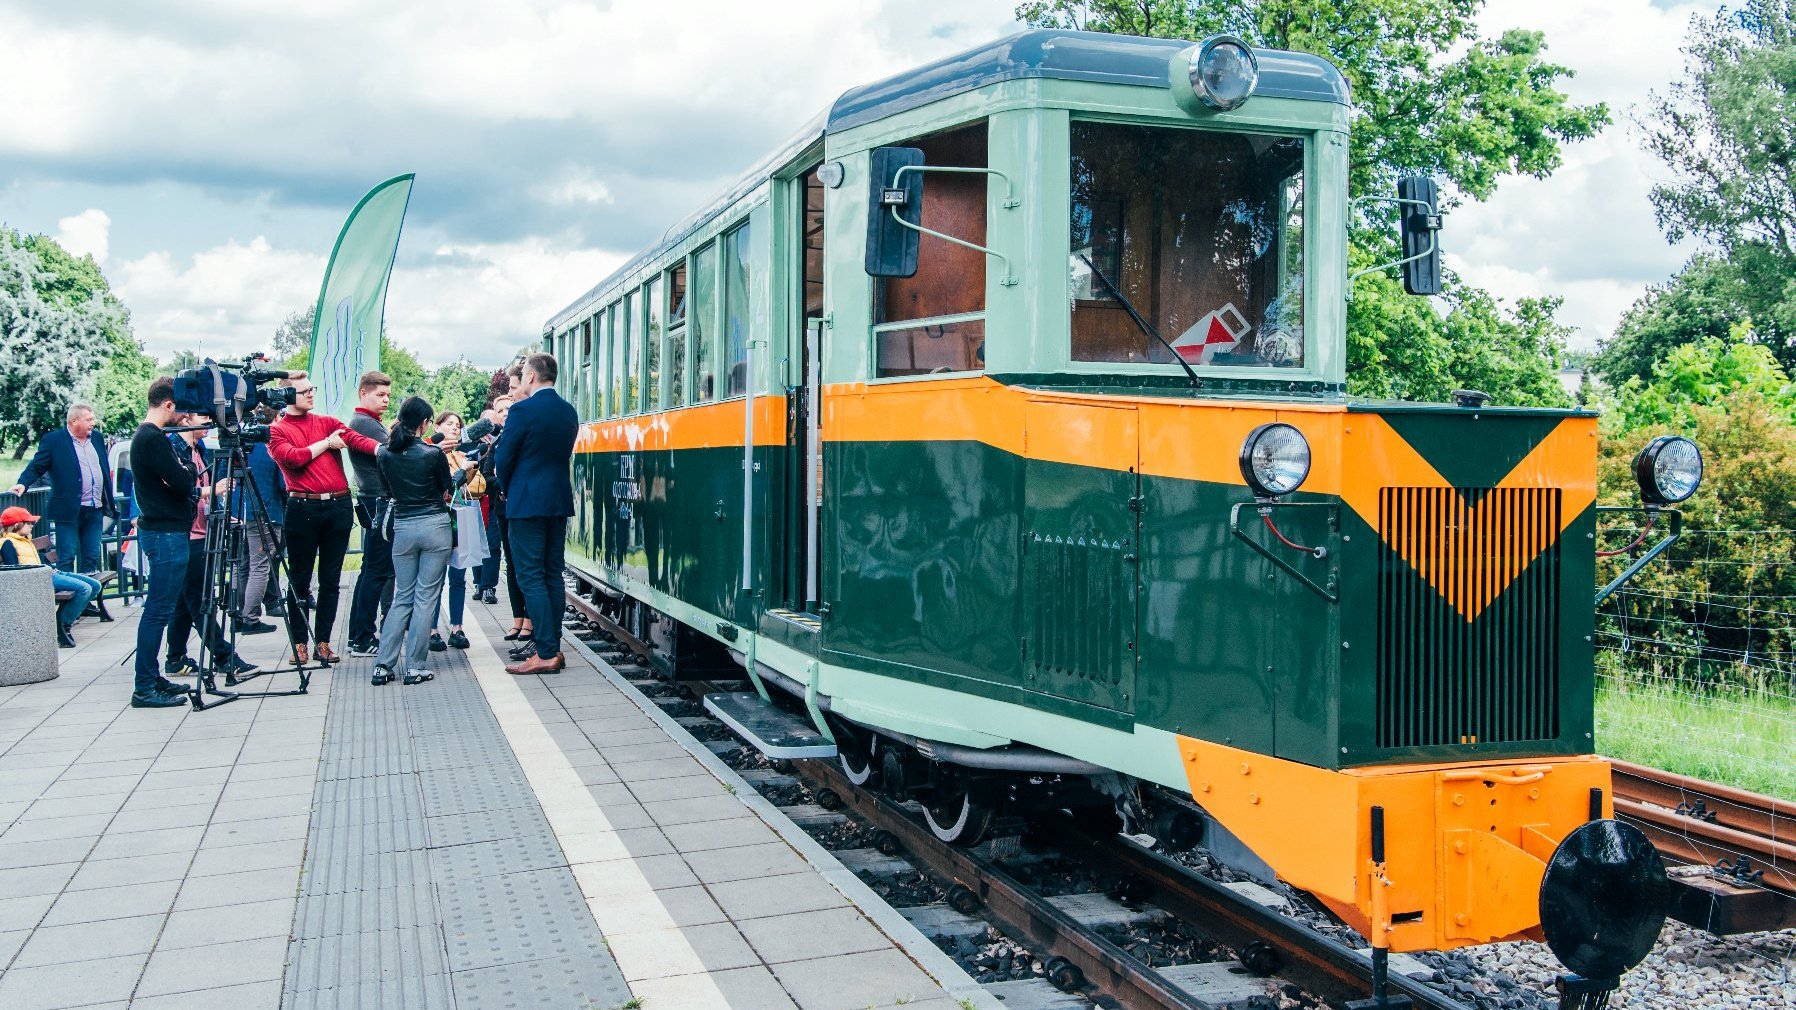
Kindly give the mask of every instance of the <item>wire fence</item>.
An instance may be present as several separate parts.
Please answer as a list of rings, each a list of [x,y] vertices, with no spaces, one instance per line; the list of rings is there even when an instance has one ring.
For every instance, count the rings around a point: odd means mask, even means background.
[[[1607,601],[1597,612],[1598,747],[1604,754],[1784,798],[1796,798],[1796,530],[1687,530],[1665,555]],[[1619,549],[1634,533],[1620,524],[1604,531],[1603,540]],[[1600,562],[1599,582],[1617,574],[1630,558],[1625,555]]]

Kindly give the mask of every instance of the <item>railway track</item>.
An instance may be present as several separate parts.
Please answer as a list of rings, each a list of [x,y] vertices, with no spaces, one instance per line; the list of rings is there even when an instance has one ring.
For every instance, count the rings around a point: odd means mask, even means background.
[[[1614,800],[1616,816],[1642,830],[1672,865],[1671,874],[1677,886],[1672,914],[1682,921],[1720,935],[1796,927],[1796,804],[1754,793],[1621,761],[1614,761]]]
[[[1173,1010],[1220,1010],[1225,1007],[1278,1005],[1272,994],[1285,984],[1335,1006],[1363,998],[1371,991],[1371,964],[1368,954],[1117,834],[1102,838],[1081,830],[1068,817],[1038,825],[1030,841],[1125,883],[1130,907],[1151,907],[1241,955],[1241,960],[1155,967],[1118,945],[1088,916],[1083,917],[1018,879],[989,846],[969,850],[941,842],[905,807],[877,793],[854,786],[833,762],[790,761],[789,775],[811,791],[825,809],[846,811],[880,832],[886,856],[901,856],[946,887],[948,903],[957,914],[975,913],[993,922],[1008,936],[1041,952],[1046,979],[1067,992],[1095,989],[1106,1005]],[[617,649],[646,661],[647,650],[583,594],[569,590],[568,605],[615,641]],[[1466,1010],[1466,1005],[1422,982],[1393,970],[1389,988],[1425,1010]],[[733,686],[686,681],[695,696]],[[1257,985],[1263,992],[1258,996],[1241,994]]]

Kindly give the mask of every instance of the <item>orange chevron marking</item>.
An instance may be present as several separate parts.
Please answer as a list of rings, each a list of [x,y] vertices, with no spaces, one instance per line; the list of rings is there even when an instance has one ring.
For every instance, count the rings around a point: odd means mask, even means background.
[[[1504,496],[1488,496],[1473,505],[1457,494],[1437,497],[1425,521],[1427,528],[1386,543],[1469,622],[1477,618],[1595,499],[1595,421],[1587,418],[1566,418],[1497,484],[1499,490],[1560,488],[1559,526],[1517,529],[1497,513],[1510,503]],[[1377,466],[1350,468],[1343,475],[1341,497],[1370,525],[1382,531],[1380,492],[1385,488],[1449,489],[1449,483],[1381,418],[1373,415],[1353,418],[1357,431],[1346,438],[1363,442],[1348,449],[1350,458],[1381,461]]]

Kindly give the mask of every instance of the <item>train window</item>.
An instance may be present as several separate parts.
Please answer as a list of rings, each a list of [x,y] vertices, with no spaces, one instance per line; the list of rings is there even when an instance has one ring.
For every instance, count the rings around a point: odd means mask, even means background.
[[[668,375],[668,391],[667,404],[670,408],[684,405],[687,401],[688,374],[687,362],[686,288],[687,282],[686,265],[682,262],[668,272],[669,305],[666,368]]]
[[[583,417],[591,419],[598,416],[598,391],[593,378],[595,359],[595,335],[602,323],[602,317],[596,314],[583,324],[581,353],[575,363],[581,396],[581,412]]]
[[[1292,137],[1074,121],[1071,133],[1071,335],[1073,361],[1172,364],[1172,353],[1135,324],[1127,308],[1131,305],[1192,364],[1301,367],[1304,363],[1303,284],[1304,140]]]
[[[974,313],[984,311],[986,255],[926,234],[920,237],[917,274],[908,278],[883,278],[876,285],[878,324]],[[988,179],[982,174],[925,173],[922,226],[979,245],[986,245]],[[987,123],[981,122],[905,142],[923,151],[926,166],[987,167]]]
[[[648,411],[660,410],[662,401],[661,385],[664,331],[664,308],[662,301],[665,290],[662,279],[658,276],[643,288],[645,303],[644,313],[646,337],[644,361],[644,409]]]
[[[592,364],[592,377],[594,384],[595,416],[610,417],[613,410],[613,403],[610,393],[610,368],[612,311],[608,308],[595,317],[595,352]]]
[[[710,402],[716,398],[715,379],[715,355],[713,341],[715,334],[717,251],[716,245],[707,245],[694,254],[692,280],[692,310],[690,314],[690,324],[694,369],[694,403]]]
[[[627,333],[619,327],[621,303],[614,303],[609,307],[607,324],[610,343],[610,358],[608,372],[608,391],[609,415],[613,417],[621,416],[624,412],[623,401],[623,377],[626,372],[623,359]]]
[[[920,239],[917,273],[910,278],[883,278],[876,282],[876,376],[887,377],[984,370],[986,255],[924,233]],[[922,226],[980,246],[986,244],[988,179],[983,174],[926,174]],[[922,150],[928,166],[987,167],[988,125],[982,121],[905,142]]]
[[[747,391],[749,379],[747,358],[749,333],[752,322],[751,288],[753,252],[752,220],[745,222],[725,236],[723,260],[724,316],[722,333],[725,352],[723,362],[726,369],[726,396],[742,395]]]
[[[637,366],[640,360],[640,327],[639,292],[631,290],[623,300],[618,332],[620,351],[618,359],[622,378],[622,414],[627,415],[636,413],[640,407],[640,380]]]

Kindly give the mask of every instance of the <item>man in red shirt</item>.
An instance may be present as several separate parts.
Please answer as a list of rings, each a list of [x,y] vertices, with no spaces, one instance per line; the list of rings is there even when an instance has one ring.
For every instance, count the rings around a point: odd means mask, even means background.
[[[342,565],[354,521],[348,480],[341,454],[345,450],[372,455],[379,444],[336,418],[311,412],[316,398],[312,382],[302,375],[287,381],[296,391],[296,400],[271,427],[268,450],[284,475],[288,489],[284,530],[289,569],[289,625],[297,664],[307,663],[307,622],[299,599],[310,591],[314,563],[318,570],[319,582],[311,631],[313,654],[324,665],[339,660],[329,644],[338,604]]]

